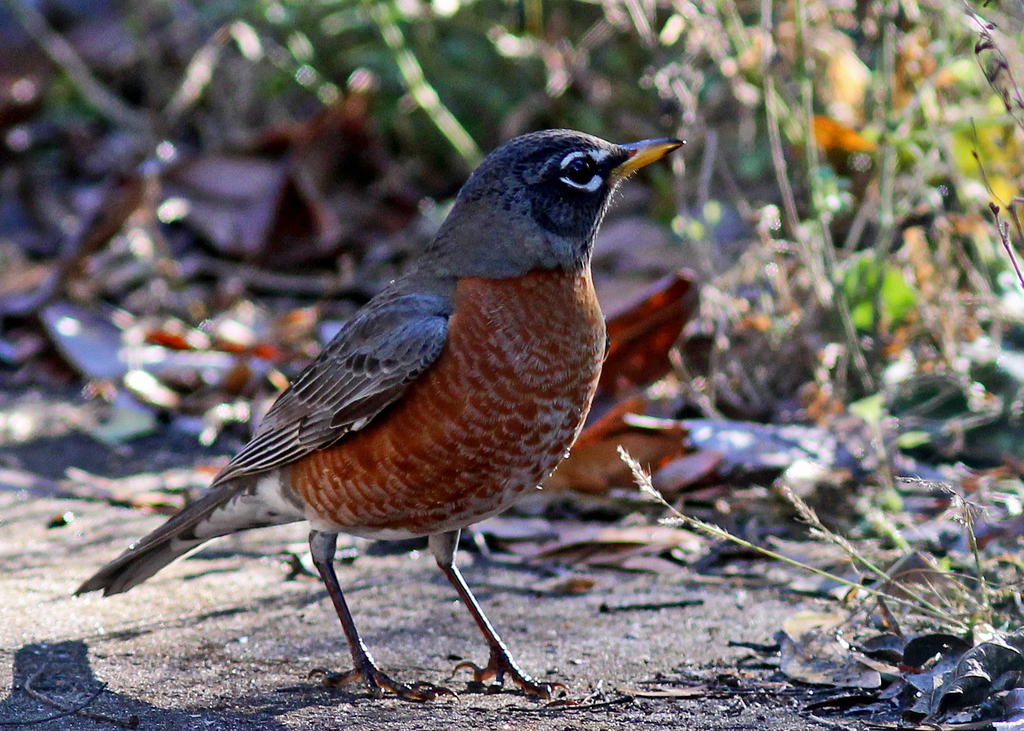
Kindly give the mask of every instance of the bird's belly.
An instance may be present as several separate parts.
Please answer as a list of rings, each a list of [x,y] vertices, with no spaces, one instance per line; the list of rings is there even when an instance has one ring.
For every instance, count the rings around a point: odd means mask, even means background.
[[[392,405],[362,430],[351,433],[335,446],[304,457],[286,470],[290,484],[307,505],[307,516],[315,528],[380,538],[426,535],[460,528],[503,510],[544,479],[565,455],[582,426],[595,391],[605,348],[605,327],[588,272],[537,271],[515,279],[463,279],[457,287],[445,348],[437,362]]]

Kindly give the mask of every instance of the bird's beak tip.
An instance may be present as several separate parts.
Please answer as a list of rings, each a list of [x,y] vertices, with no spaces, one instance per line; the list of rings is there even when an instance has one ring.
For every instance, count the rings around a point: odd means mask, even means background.
[[[658,160],[686,143],[675,138],[659,138],[621,145],[631,153],[628,158],[613,170],[614,177],[625,178],[640,168]]]

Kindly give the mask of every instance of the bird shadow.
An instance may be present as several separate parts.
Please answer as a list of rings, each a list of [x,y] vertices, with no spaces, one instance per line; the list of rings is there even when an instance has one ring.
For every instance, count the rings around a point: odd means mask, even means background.
[[[0,701],[0,729],[12,728],[45,731],[91,731],[98,728],[112,728],[166,730],[202,727],[268,731],[288,728],[273,717],[296,707],[319,704],[320,699],[295,697],[286,700],[278,707],[235,712],[212,708],[189,708],[185,710],[165,708],[110,690],[92,672],[86,642],[76,640],[52,643],[36,643],[23,646],[15,653],[12,685],[6,698]]]

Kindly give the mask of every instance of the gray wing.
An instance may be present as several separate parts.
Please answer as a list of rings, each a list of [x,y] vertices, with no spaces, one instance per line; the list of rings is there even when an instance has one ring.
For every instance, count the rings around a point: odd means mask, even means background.
[[[401,295],[375,306],[371,305],[356,314],[271,407],[252,439],[217,477],[216,483],[281,466],[334,443],[348,433],[362,428],[399,397],[416,378],[432,365],[442,351],[446,337],[449,312],[441,298],[421,295]]]

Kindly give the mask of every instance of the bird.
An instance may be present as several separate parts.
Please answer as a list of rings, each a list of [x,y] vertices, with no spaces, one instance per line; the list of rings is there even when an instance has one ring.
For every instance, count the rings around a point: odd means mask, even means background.
[[[560,685],[537,681],[519,667],[473,595],[454,560],[461,530],[509,507],[540,484],[567,454],[588,414],[608,346],[604,318],[596,296],[590,266],[596,233],[620,181],[684,144],[677,139],[661,138],[620,145],[577,131],[558,129],[523,134],[496,148],[469,176],[437,233],[409,269],[360,308],[272,405],[248,442],[214,479],[206,492],[80,585],[75,594],[100,591],[109,596],[129,590],[210,539],[256,528],[308,520],[311,557],[340,620],[354,662],[351,671],[323,674],[329,686],[361,681],[372,696],[428,701],[452,691],[427,682],[402,683],[381,670],[360,638],[333,565],[338,533],[376,539],[426,537],[432,554],[485,638],[490,653],[486,666],[460,662],[455,671],[470,669],[475,682],[496,693],[508,678],[525,695],[546,699]]]

